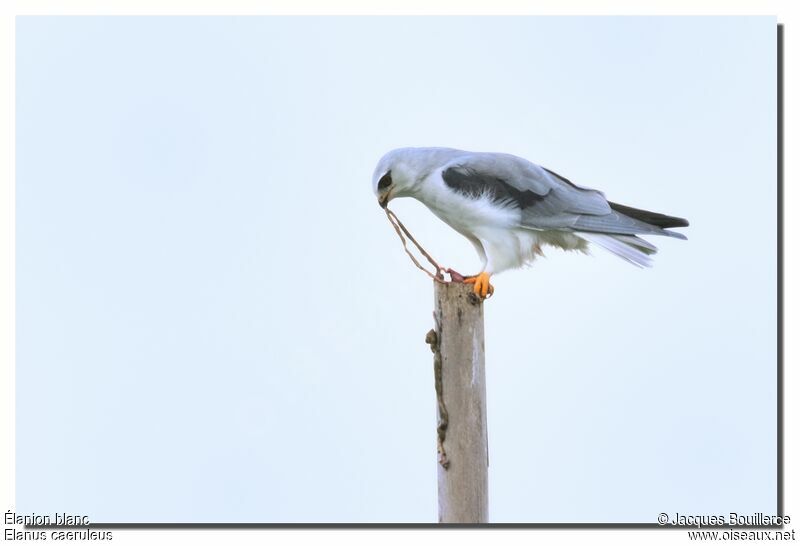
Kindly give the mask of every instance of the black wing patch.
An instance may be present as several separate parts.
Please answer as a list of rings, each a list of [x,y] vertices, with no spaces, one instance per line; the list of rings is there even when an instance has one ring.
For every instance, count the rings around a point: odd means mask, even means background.
[[[455,191],[467,197],[478,198],[487,194],[495,203],[512,203],[522,209],[532,206],[542,201],[549,193],[541,195],[529,190],[520,190],[503,179],[461,167],[451,167],[442,172],[442,176],[446,185]]]

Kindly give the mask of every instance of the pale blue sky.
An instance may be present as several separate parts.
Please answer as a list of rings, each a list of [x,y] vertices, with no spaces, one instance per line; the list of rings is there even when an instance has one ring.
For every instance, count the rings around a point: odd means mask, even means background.
[[[654,522],[658,513],[774,513],[776,494],[776,149],[775,18],[19,18],[17,24],[17,511],[85,513],[94,521],[430,522],[436,519],[435,404],[430,353],[422,338],[431,325],[431,283],[409,263],[370,190],[370,175],[381,154],[400,145],[435,145],[520,154],[622,203],[689,218],[688,241],[653,239],[660,248],[652,270],[639,270],[597,249],[591,257],[552,251],[532,268],[500,275],[485,310],[490,458],[490,518],[496,522]],[[480,264],[471,246],[416,202],[395,202],[392,207],[439,261],[468,272]]]

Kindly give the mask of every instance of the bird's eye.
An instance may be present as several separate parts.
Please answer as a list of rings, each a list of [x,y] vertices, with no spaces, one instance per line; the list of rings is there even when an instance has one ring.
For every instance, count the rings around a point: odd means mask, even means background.
[[[383,175],[378,184],[378,188],[379,190],[383,190],[389,187],[392,183],[391,175],[391,171],[388,171],[387,173]]]

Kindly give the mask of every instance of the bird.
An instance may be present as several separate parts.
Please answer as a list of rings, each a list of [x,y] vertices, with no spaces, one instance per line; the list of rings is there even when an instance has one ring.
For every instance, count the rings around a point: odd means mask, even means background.
[[[666,236],[685,240],[686,236],[666,228],[687,227],[690,223],[685,219],[610,202],[601,191],[578,185],[551,170],[514,155],[504,153],[474,152],[442,147],[408,147],[391,150],[379,160],[372,177],[373,192],[384,210],[394,198],[412,197],[421,202],[435,215],[472,243],[482,263],[480,273],[464,276],[448,269],[453,278],[472,285],[474,293],[484,299],[495,292],[490,278],[501,272],[531,264],[539,256],[543,256],[542,246],[548,246],[587,253],[590,242],[639,267],[650,267],[656,247],[638,235]]]

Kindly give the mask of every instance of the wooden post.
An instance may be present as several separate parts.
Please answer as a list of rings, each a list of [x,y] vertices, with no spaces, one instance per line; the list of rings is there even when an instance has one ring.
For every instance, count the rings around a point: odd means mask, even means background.
[[[485,373],[483,304],[473,293],[471,284],[434,282],[435,304],[434,317],[436,325],[426,339],[434,354],[434,367],[436,384],[438,421],[437,440],[439,452],[438,489],[439,523],[488,523],[488,456]]]

